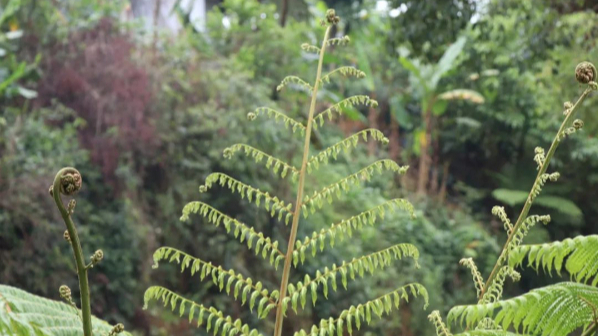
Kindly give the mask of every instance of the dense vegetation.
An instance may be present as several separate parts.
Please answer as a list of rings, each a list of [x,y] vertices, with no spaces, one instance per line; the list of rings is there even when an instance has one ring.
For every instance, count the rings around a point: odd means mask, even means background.
[[[74,215],[87,255],[102,247],[106,258],[89,273],[94,314],[112,323],[120,322],[141,335],[196,334],[197,330],[168,309],[141,310],[145,288],[158,284],[240,318],[254,328],[262,323],[210,282],[200,282],[188,272],[178,274],[166,265],[152,272],[152,255],[159,246],[172,246],[225,268],[259,275],[265,286],[278,287],[278,276],[267,261],[249,252],[224,230],[196,217],[180,222],[182,205],[199,198],[276,240],[286,241],[289,228],[278,226],[273,218],[236,196],[216,188],[198,196],[197,187],[210,173],[218,171],[291,200],[295,191],[250,160],[222,160],[222,148],[245,142],[279,158],[292,158],[302,147],[274,122],[247,123],[247,113],[261,106],[277,107],[302,122],[307,120],[308,95],[302,90],[276,91],[279,80],[290,74],[310,74],[317,59],[297,47],[303,43],[318,44],[319,19],[325,15],[326,3],[313,1],[293,2],[283,27],[276,6],[266,1],[227,0],[209,12],[205,34],[188,25],[175,37],[167,33],[152,34],[134,22],[122,22],[124,1],[3,1],[0,22],[2,33],[0,139],[0,282],[49,298],[59,299],[58,287],[64,283],[78,296],[71,251],[63,239],[64,226],[47,191],[56,171],[63,166],[76,166],[86,179]],[[507,217],[518,216],[537,173],[532,160],[537,146],[547,148],[562,120],[562,101],[576,99],[585,89],[573,77],[575,65],[595,55],[596,17],[591,1],[533,1],[529,0],[457,1],[388,1],[389,11],[376,11],[378,2],[365,0],[354,6],[342,1],[327,1],[345,19],[332,34],[352,36],[350,44],[324,58],[325,70],[350,63],[369,75],[358,81],[332,82],[320,91],[318,108],[325,109],[342,98],[366,92],[379,102],[377,109],[347,107],[333,127],[315,129],[312,146],[319,151],[365,128],[379,128],[389,140],[388,152],[372,145],[359,146],[310,177],[310,183],[324,186],[385,157],[412,166],[404,177],[377,176],[361,188],[351,190],[339,206],[325,208],[300,227],[300,237],[395,198],[410,198],[417,218],[398,212],[387,216],[377,226],[355,233],[348,243],[339,244],[298,265],[299,273],[312,274],[323,267],[405,241],[420,249],[419,270],[406,263],[394,263],[373,277],[358,278],[347,292],[330,292],[327,299],[304,314],[288,316],[289,332],[305,328],[348,307],[396,289],[400,283],[420,282],[429,290],[430,306],[446,315],[451,307],[478,301],[468,270],[458,265],[461,258],[474,258],[480,274],[489,275],[506,237],[501,220],[490,212],[500,202]],[[525,244],[560,241],[561,255],[569,255],[572,246],[589,243],[565,239],[595,232],[598,149],[591,97],[581,105],[576,116],[585,121],[584,129],[563,143],[551,162],[560,173],[559,183],[546,184],[531,213],[551,215],[551,226],[533,226]],[[414,335],[435,333],[419,300],[401,305],[399,312],[360,331],[364,335]],[[522,269],[519,283],[506,282],[504,296],[510,297],[562,280]],[[568,263],[553,266],[585,281],[586,274]],[[554,259],[537,257],[536,251],[528,259],[536,267],[551,265]],[[524,246],[513,262],[513,267],[524,260],[527,254]]]

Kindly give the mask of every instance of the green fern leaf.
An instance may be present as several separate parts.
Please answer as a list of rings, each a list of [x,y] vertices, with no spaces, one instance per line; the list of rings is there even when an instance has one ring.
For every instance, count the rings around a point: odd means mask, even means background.
[[[259,208],[262,198],[263,200],[263,206],[270,214],[274,218],[278,212],[278,219],[282,221],[283,215],[292,214],[292,203],[287,204],[282,200],[275,196],[271,196],[268,192],[264,192],[237,180],[223,173],[212,173],[206,177],[205,184],[199,187],[200,192],[206,192],[215,184],[225,187],[232,191],[240,194],[242,199],[246,197],[249,202],[254,202]],[[276,172],[280,165],[275,165],[274,171]]]
[[[23,336],[77,336],[82,335],[82,325],[78,310],[67,304],[57,301],[46,299],[26,292],[16,288],[4,285],[0,285],[0,335]],[[112,330],[112,326],[105,322],[92,316],[92,321],[93,333],[99,335],[106,335]],[[120,335],[130,335],[127,331]]]
[[[407,200],[397,198],[386,202],[340,222],[332,225],[326,229],[322,229],[319,233],[315,232],[310,236],[306,237],[302,240],[297,240],[296,245],[296,249],[300,255],[305,255],[311,249],[311,256],[315,256],[318,250],[323,251],[326,245],[326,239],[330,247],[334,247],[337,238],[342,242],[346,236],[352,237],[353,231],[361,230],[367,226],[372,226],[376,223],[378,219],[384,219],[386,212],[394,213],[397,209],[407,211],[411,218],[415,218],[413,205]]]
[[[542,266],[542,269],[550,274],[554,269],[559,276],[566,257],[565,267],[566,270],[576,282],[581,282],[586,283],[590,281],[592,286],[598,285],[598,256],[598,235],[593,235],[589,236],[580,236],[570,239],[566,239],[562,241],[543,244],[531,245],[522,245],[512,251],[509,255],[509,263],[514,267],[521,265],[526,257],[528,258],[528,265],[537,270]]]
[[[312,93],[313,91],[313,87],[306,81],[296,76],[286,76],[277,87],[277,91],[281,91],[282,89],[290,84],[295,84],[307,91],[307,92]]]
[[[247,116],[250,121],[254,120],[261,115],[265,115],[270,118],[274,119],[275,122],[281,122],[285,124],[285,128],[291,128],[293,132],[300,131],[301,136],[305,134],[305,126],[301,123],[289,117],[283,113],[268,107],[260,107],[249,113]]]
[[[251,146],[246,144],[236,144],[229,147],[224,150],[224,158],[231,159],[236,152],[243,152],[246,156],[251,157],[255,160],[255,162],[259,163],[266,159],[265,167],[273,171],[275,175],[281,174],[280,175],[283,179],[290,173],[294,181],[297,176],[299,172],[295,167],[285,162]]]
[[[209,276],[215,285],[219,287],[220,291],[226,290],[227,295],[231,295],[231,290],[236,300],[238,298],[239,288],[244,287],[251,296],[254,302],[258,295],[267,300],[260,304],[258,315],[262,315],[264,304],[268,302],[275,305],[277,303],[278,291],[274,291],[271,293],[266,289],[262,288],[261,281],[254,285],[252,279],[248,278],[246,279],[240,274],[236,274],[234,270],[226,270],[219,266],[218,267],[211,264],[177,249],[170,247],[161,247],[155,251],[153,257],[154,263],[153,268],[158,268],[159,262],[165,260],[169,262],[175,262],[181,266],[181,272],[190,269],[192,275],[199,274],[202,280]],[[250,303],[250,307],[253,308],[254,304]],[[235,290],[233,292],[233,282]],[[246,302],[243,300],[242,305]]]
[[[201,201],[189,202],[184,208],[182,212],[181,221],[188,221],[191,214],[199,214],[216,226],[223,224],[228,234],[233,232],[234,236],[242,242],[245,242],[249,249],[254,248],[257,256],[261,252],[262,258],[266,259],[269,255],[269,262],[277,267],[279,262],[286,257],[278,248],[278,241],[272,241],[270,237],[265,237],[263,233],[255,231],[253,227],[250,227],[243,223],[223,213],[209,205]],[[253,243],[256,238],[255,246]]]
[[[212,307],[205,307],[181,296],[164,287],[156,286],[152,286],[147,289],[144,296],[144,309],[148,309],[148,305],[152,300],[161,301],[165,307],[170,305],[173,312],[179,304],[179,313],[181,317],[188,311],[190,323],[196,321],[198,328],[205,323],[208,332],[212,331],[212,335],[216,336],[221,327],[225,335],[230,335],[257,336],[261,335],[257,330],[249,328],[248,324],[243,324],[240,319],[234,320],[231,316],[226,316],[218,310]],[[194,314],[197,310],[197,316]]]
[[[341,45],[345,45],[349,43],[350,41],[350,40],[349,36],[345,36],[341,37],[329,38],[326,42],[327,47],[328,46]]]
[[[345,328],[351,334],[354,325],[358,330],[363,322],[370,324],[372,315],[376,315],[380,317],[385,314],[389,314],[394,308],[398,310],[401,299],[408,301],[410,293],[414,297],[423,297],[425,302],[424,309],[428,306],[428,294],[425,288],[421,284],[414,283],[402,287],[390,293],[384,295],[378,298],[356,306],[352,306],[348,309],[342,311],[337,319],[322,319],[318,325],[313,325],[310,331],[301,330],[294,333],[294,336],[334,336],[336,331],[336,335],[342,335]]]
[[[335,183],[328,186],[319,191],[315,192],[311,197],[306,196],[303,205],[303,213],[306,218],[309,214],[307,210],[309,208],[313,214],[316,210],[316,206],[321,209],[325,201],[332,203],[334,193],[339,199],[343,192],[347,192],[352,185],[360,184],[363,181],[369,181],[375,173],[381,173],[385,170],[395,172],[401,174],[405,174],[409,166],[400,166],[394,161],[387,159],[382,160],[379,160],[355,173],[348,176]]]
[[[359,139],[363,139],[363,141],[367,141],[370,139],[387,144],[389,140],[385,137],[383,133],[376,129],[370,128],[371,129],[366,129],[356,133],[341,141],[327,148],[310,158],[307,165],[308,173],[317,170],[321,164],[327,164],[331,158],[336,160],[339,154],[344,151],[347,154],[358,145]]]
[[[352,76],[358,78],[362,78],[366,77],[366,73],[354,67],[350,66],[342,66],[322,76],[320,83],[330,83],[330,77],[336,74],[340,74],[347,77]]]
[[[582,327],[586,327],[595,320],[594,307],[598,306],[598,288],[577,283],[565,282],[536,289],[512,299],[485,304],[461,306],[457,306],[451,309],[448,315],[449,323],[459,322],[470,328],[483,319],[494,315],[494,320],[505,329],[512,327],[524,333],[546,336],[559,336],[566,335]],[[501,310],[495,315],[495,310]]]
[[[337,291],[337,277],[340,273],[344,288],[347,289],[347,278],[354,280],[357,275],[364,277],[366,272],[372,274],[378,269],[383,269],[391,264],[393,260],[399,260],[405,257],[410,257],[414,259],[416,267],[419,267],[417,263],[419,256],[419,251],[413,244],[398,244],[388,248],[359,258],[355,258],[349,262],[344,261],[340,266],[332,265],[331,268],[326,267],[323,272],[317,271],[316,276],[312,279],[306,274],[304,281],[289,287],[288,296],[292,298],[299,298],[307,293],[307,289],[311,290],[312,301],[314,306],[317,300],[317,289],[322,286],[324,295],[328,299],[328,289],[329,281],[333,290]]]
[[[325,120],[324,117],[327,116],[329,120],[332,120],[335,112],[340,115],[345,107],[352,107],[357,105],[361,105],[373,107],[378,107],[378,102],[365,95],[357,95],[345,99],[333,105],[327,109],[321,112],[313,118],[314,123],[313,125],[316,130],[319,126],[323,126]]]

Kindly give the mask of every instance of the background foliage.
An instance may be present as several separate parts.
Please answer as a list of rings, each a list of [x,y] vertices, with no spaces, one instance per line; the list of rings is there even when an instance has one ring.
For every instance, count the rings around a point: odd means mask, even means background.
[[[335,129],[316,132],[316,148],[325,148],[353,131],[376,125],[390,138],[390,158],[412,166],[409,176],[392,181],[381,178],[352,194],[346,203],[313,217],[300,236],[392,198],[407,197],[413,201],[419,215],[415,221],[399,213],[356,237],[356,242],[326,251],[301,267],[307,273],[354,255],[376,251],[380,245],[400,241],[414,244],[420,249],[420,270],[398,262],[385,275],[358,280],[349,294],[330,293],[331,299],[306,315],[292,315],[287,323],[296,330],[397,286],[395,279],[421,282],[430,292],[431,306],[444,312],[454,305],[475,300],[468,272],[457,264],[462,257],[475,257],[482,273],[487,274],[504,239],[501,222],[490,216],[490,207],[501,202],[513,218],[536,174],[530,163],[535,145],[545,146],[558,125],[561,104],[582,92],[572,76],[574,65],[596,53],[596,13],[591,1],[536,1],[528,0],[450,1],[292,1],[284,28],[279,23],[280,2],[227,0],[210,9],[204,33],[187,24],[177,36],[164,32],[154,35],[135,21],[123,21],[127,1],[73,0],[57,1],[1,0],[0,31],[0,282],[58,300],[58,287],[64,282],[76,289],[69,246],[62,241],[63,226],[46,189],[61,166],[76,166],[84,175],[84,186],[74,218],[90,253],[101,246],[106,258],[91,275],[94,314],[111,322],[122,321],[139,335],[198,334],[166,310],[141,311],[143,290],[156,282],[242,318],[254,327],[257,323],[218,289],[163,267],[151,273],[151,255],[157,246],[171,245],[227,268],[248,269],[275,284],[279,281],[262,260],[249,254],[222,231],[197,219],[179,222],[183,204],[205,196],[220,209],[270,235],[286,232],[274,228],[269,216],[218,190],[199,196],[196,186],[211,172],[220,171],[292,198],[293,193],[249,162],[221,160],[223,148],[246,141],[280,157],[289,157],[301,145],[289,134],[272,125],[245,122],[247,112],[259,106],[276,106],[299,119],[305,118],[307,95],[299,90],[279,98],[274,87],[287,74],[307,75],[315,60],[297,48],[304,42],[315,43],[314,29],[329,4],[345,19],[339,29],[353,38],[345,56],[328,55],[326,65],[352,63],[370,75],[359,83],[331,85],[321,92],[324,103],[359,92],[372,92],[380,103],[379,109],[348,110]],[[595,117],[591,108],[582,108],[580,117],[587,123],[582,134],[566,141],[554,160],[563,183],[547,186],[536,210],[551,213],[553,225],[534,228],[526,243],[553,241],[595,232],[598,154]],[[438,93],[458,89],[474,90],[484,98],[483,104],[455,100],[434,108],[426,121],[426,92],[413,80],[414,72],[403,59],[422,66],[437,64],[453,42],[465,41],[453,64],[438,82]],[[434,332],[417,302],[361,334],[368,335],[416,335]],[[374,156],[384,156],[373,147],[364,146],[312,177],[320,182],[337,179],[364,166]],[[547,276],[527,276],[525,271],[520,282],[507,288],[511,296],[556,281]],[[429,155],[429,172],[423,195],[416,196],[420,156]]]

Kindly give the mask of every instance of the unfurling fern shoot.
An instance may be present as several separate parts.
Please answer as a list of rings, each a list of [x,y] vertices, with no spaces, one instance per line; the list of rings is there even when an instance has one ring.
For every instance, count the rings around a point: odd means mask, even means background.
[[[499,217],[507,234],[507,239],[494,267],[485,283],[472,258],[464,259],[461,263],[471,269],[479,303],[472,305],[456,306],[449,311],[448,322],[458,322],[467,328],[465,332],[457,335],[517,335],[504,330],[512,327],[527,335],[564,336],[580,328],[584,328],[583,336],[594,335],[598,328],[598,288],[595,287],[598,282],[598,248],[596,236],[578,237],[560,242],[536,245],[523,245],[523,240],[534,225],[538,223],[548,224],[551,219],[549,215],[528,215],[532,205],[547,182],[556,182],[561,175],[557,172],[548,173],[549,164],[559,144],[567,137],[581,130],[584,122],[574,118],[575,112],[590,93],[598,89],[596,68],[590,62],[582,62],[575,68],[575,76],[578,82],[586,87],[575,104],[564,102],[563,121],[548,151],[540,147],[535,147],[533,159],[537,166],[538,173],[520,215],[514,224],[509,219],[503,207],[496,206],[492,210],[492,214]],[[570,274],[573,281],[561,283],[533,290],[518,297],[501,301],[504,283],[508,277],[517,282],[521,277],[514,268],[521,265],[527,256],[529,265],[537,270],[542,269],[549,272],[554,268],[559,275],[566,257],[565,268]],[[453,335],[442,320],[438,311],[434,311],[430,316],[439,336]],[[585,284],[591,281],[591,285]]]
[[[420,252],[412,244],[398,244],[368,255],[325,268],[312,276],[306,275],[297,283],[289,283],[291,271],[310,255],[314,256],[328,245],[333,248],[336,240],[341,241],[353,232],[380,221],[388,211],[404,210],[413,215],[413,206],[405,199],[394,199],[300,239],[296,238],[301,218],[310,216],[335,197],[339,198],[353,185],[369,181],[373,175],[388,172],[404,174],[407,169],[390,160],[380,160],[310,195],[304,195],[305,176],[335,159],[340,152],[354,149],[361,140],[389,143],[383,134],[375,129],[366,129],[314,155],[310,155],[310,148],[312,129],[324,126],[325,121],[343,112],[342,107],[357,105],[377,106],[377,102],[367,96],[352,96],[316,114],[316,102],[318,90],[339,75],[362,78],[366,73],[352,67],[342,67],[323,75],[322,70],[325,52],[329,46],[346,44],[350,41],[348,37],[330,38],[331,29],[341,19],[330,9],[322,23],[326,28],[321,47],[303,44],[301,49],[319,55],[315,80],[311,83],[296,76],[289,76],[283,79],[277,90],[282,90],[289,84],[297,85],[310,93],[311,98],[306,125],[279,111],[263,106],[248,114],[250,122],[267,116],[304,137],[301,165],[296,167],[248,144],[236,144],[225,149],[224,156],[230,160],[237,154],[244,154],[283,178],[290,176],[289,182],[296,183],[297,196],[294,203],[288,203],[275,196],[222,173],[210,174],[200,189],[200,193],[219,186],[228,189],[269,212],[272,217],[291,226],[286,248],[282,250],[281,244],[246,224],[225,214],[208,204],[198,201],[189,203],[183,210],[182,220],[188,220],[191,214],[201,215],[210,223],[224,228],[277,269],[283,265],[279,289],[266,288],[262,283],[171,247],[162,247],[153,254],[156,265],[161,261],[176,262],[184,270],[189,269],[191,274],[212,282],[220,289],[245,304],[261,318],[267,318],[270,312],[275,312],[274,336],[281,336],[283,324],[289,307],[296,312],[307,304],[308,298],[315,306],[321,289],[327,299],[329,287],[336,292],[339,280],[346,290],[348,281],[388,266],[395,260],[410,257],[417,261]],[[426,289],[421,284],[413,283],[399,287],[386,295],[342,311],[336,318],[324,319],[310,329],[295,332],[295,336],[308,335],[317,336],[342,335],[371,322],[372,317],[387,314],[410,296],[422,296],[427,306],[428,296]],[[159,300],[177,310],[199,326],[204,324],[210,333],[226,335],[261,335],[258,331],[212,307],[207,307],[182,297],[167,288],[155,286],[145,292],[145,306],[152,300]]]

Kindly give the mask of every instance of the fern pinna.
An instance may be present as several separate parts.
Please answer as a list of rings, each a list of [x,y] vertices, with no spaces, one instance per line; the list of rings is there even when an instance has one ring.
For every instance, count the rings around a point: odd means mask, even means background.
[[[470,268],[479,300],[477,304],[452,307],[448,314],[448,323],[455,322],[465,327],[465,332],[458,335],[540,335],[565,336],[583,327],[583,336],[594,335],[598,329],[598,277],[598,236],[582,236],[558,242],[534,245],[523,245],[523,240],[532,226],[539,223],[548,224],[551,219],[549,215],[528,215],[534,201],[540,194],[544,185],[549,182],[556,182],[560,176],[558,172],[547,173],[549,164],[559,144],[567,137],[581,130],[584,122],[574,118],[575,112],[591,92],[598,89],[596,68],[590,62],[582,62],[575,69],[576,80],[586,88],[575,104],[564,102],[563,121],[547,153],[542,147],[536,147],[534,159],[538,172],[523,208],[516,222],[512,224],[503,207],[497,206],[492,209],[492,214],[500,219],[507,234],[507,240],[490,275],[485,282],[475,263],[471,258],[462,260],[460,263]],[[508,277],[517,282],[521,277],[514,267],[521,266],[527,257],[529,266],[537,270],[541,269],[551,274],[554,269],[559,276],[564,264],[571,278],[570,282],[563,282],[537,289],[507,300],[501,300],[504,284]],[[433,311],[429,318],[436,328],[438,336],[452,336],[449,326],[445,325],[438,311]],[[507,328],[512,328],[516,332],[508,332]]]
[[[228,270],[171,247],[162,247],[154,253],[154,262],[166,261],[179,264],[182,270],[189,269],[191,273],[216,284],[220,289],[245,304],[261,318],[268,318],[270,311],[275,311],[274,336],[281,336],[283,323],[289,307],[296,312],[305,306],[309,298],[314,306],[321,290],[326,298],[330,287],[337,291],[337,277],[346,289],[348,281],[383,268],[395,260],[405,257],[418,258],[418,250],[412,244],[399,244],[371,254],[325,268],[312,276],[306,275],[298,283],[289,283],[291,268],[296,267],[310,255],[314,256],[327,245],[334,246],[335,241],[383,218],[386,211],[406,210],[413,215],[413,208],[408,201],[401,199],[392,200],[333,225],[302,239],[296,238],[301,217],[308,217],[334,198],[339,197],[353,185],[369,180],[373,175],[387,171],[402,174],[408,169],[390,160],[380,160],[310,195],[303,195],[306,175],[336,158],[339,153],[357,147],[359,140],[389,142],[380,131],[373,129],[364,130],[314,155],[310,155],[310,148],[312,129],[323,126],[326,118],[331,119],[346,106],[359,105],[377,106],[377,102],[366,96],[354,96],[343,100],[316,115],[316,99],[319,88],[337,75],[364,77],[364,72],[351,67],[342,67],[322,76],[323,58],[328,46],[348,43],[349,37],[329,38],[331,28],[341,20],[330,9],[322,23],[326,28],[321,47],[304,44],[301,49],[318,54],[319,58],[315,81],[310,83],[295,76],[286,77],[279,86],[278,91],[291,83],[303,88],[311,94],[311,101],[306,125],[274,109],[262,107],[247,115],[250,120],[268,116],[305,137],[300,168],[246,144],[236,144],[224,150],[224,157],[231,158],[238,153],[248,156],[283,178],[290,176],[297,187],[296,203],[289,203],[223,173],[214,173],[208,176],[200,192],[217,187],[226,188],[269,212],[271,216],[291,227],[286,250],[275,241],[234,218],[203,202],[190,202],[183,210],[182,220],[187,220],[190,214],[200,214],[212,225],[221,226],[277,269],[282,266],[280,289],[267,288],[259,281],[255,281],[233,270]],[[419,296],[428,301],[426,289],[418,283],[400,286],[390,293],[342,311],[337,317],[323,320],[309,329],[297,331],[294,335],[342,335],[346,329],[349,333],[363,324],[371,322],[372,317],[387,314],[403,300]],[[161,301],[200,326],[204,323],[209,333],[226,335],[260,335],[260,332],[212,307],[207,307],[182,297],[169,289],[156,286],[148,289],[145,294],[145,305],[154,300]]]

